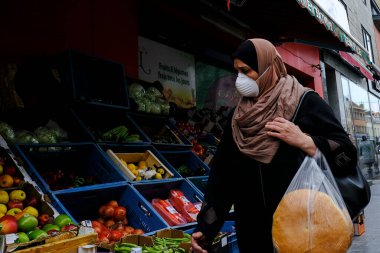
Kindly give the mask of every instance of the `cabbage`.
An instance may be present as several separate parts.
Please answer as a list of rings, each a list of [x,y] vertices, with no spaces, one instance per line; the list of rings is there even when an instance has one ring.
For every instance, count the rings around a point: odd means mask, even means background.
[[[14,141],[15,143],[28,144],[38,144],[39,142],[32,133],[26,130],[20,130],[22,131],[18,131],[15,133],[15,137]]]
[[[141,84],[137,83],[132,83],[129,88],[129,93],[132,98],[136,100],[137,99],[143,97],[145,93],[145,89],[144,88]]]
[[[150,110],[151,113],[156,114],[161,114],[161,108],[160,104],[156,103],[152,103]]]
[[[15,133],[12,127],[6,123],[4,122],[0,122],[0,135],[7,141],[13,142],[11,141],[13,141],[15,137]]]
[[[156,88],[154,87],[148,87],[146,93],[151,97],[163,97],[162,93]]]

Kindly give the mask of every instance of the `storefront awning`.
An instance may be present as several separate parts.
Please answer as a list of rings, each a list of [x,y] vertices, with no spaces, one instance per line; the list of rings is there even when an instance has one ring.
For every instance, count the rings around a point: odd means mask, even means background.
[[[308,44],[320,47],[349,52],[356,53],[363,59],[366,64],[370,63],[368,52],[359,42],[337,24],[319,5],[312,0],[268,0],[264,1],[247,1],[236,6],[232,0],[230,13],[247,23],[259,34],[275,42],[290,41]]]
[[[364,76],[368,79],[370,80],[374,80],[373,75],[373,73],[372,73],[365,68],[356,60],[350,55],[348,53],[344,52],[339,52],[339,54],[345,61],[359,70],[362,74]]]

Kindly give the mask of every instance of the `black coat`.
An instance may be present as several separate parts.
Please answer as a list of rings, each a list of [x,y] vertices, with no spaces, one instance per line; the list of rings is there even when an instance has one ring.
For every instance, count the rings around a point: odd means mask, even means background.
[[[205,203],[198,217],[198,225],[196,230],[202,231],[208,238],[214,238],[224,222],[233,204],[234,206],[236,227],[239,247],[241,252],[251,252],[260,245],[260,248],[265,248],[265,252],[273,252],[271,231],[272,225],[272,217],[277,206],[284,194],[305,156],[303,152],[281,141],[280,147],[270,164],[263,164],[241,153],[238,149],[232,137],[231,120],[231,114],[219,146],[210,166],[211,170],[205,196]],[[330,107],[316,92],[309,92],[304,98],[294,123],[299,126],[302,131],[310,135],[318,148],[326,157],[334,174],[340,174],[355,168],[357,161],[357,151]]]

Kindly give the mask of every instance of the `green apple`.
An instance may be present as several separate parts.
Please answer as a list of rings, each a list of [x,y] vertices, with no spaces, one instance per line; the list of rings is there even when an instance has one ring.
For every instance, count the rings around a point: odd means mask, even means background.
[[[68,215],[64,214],[61,214],[57,216],[54,220],[54,224],[60,227],[61,228],[65,226],[65,225],[74,224],[75,224]]]
[[[18,237],[15,242],[18,243],[23,243],[28,242],[30,241],[28,235],[24,232],[21,232],[17,233]]]
[[[18,227],[19,230],[22,231],[26,232],[34,230],[37,226],[38,225],[38,221],[37,218],[32,215],[28,214],[26,214],[17,221]]]
[[[39,239],[37,238],[44,237],[48,237],[48,235],[45,231],[38,229],[36,229],[34,230],[29,233],[28,234],[30,240]]]
[[[46,232],[50,231],[51,230],[55,230],[60,231],[60,227],[58,225],[52,224],[45,224],[42,229],[43,230]]]

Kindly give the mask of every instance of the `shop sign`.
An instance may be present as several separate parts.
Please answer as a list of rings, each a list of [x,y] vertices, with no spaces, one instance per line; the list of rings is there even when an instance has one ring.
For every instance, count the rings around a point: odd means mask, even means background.
[[[191,108],[196,105],[195,78],[195,61],[192,55],[157,42],[147,39],[143,37],[139,37],[139,79],[149,82],[159,81],[163,86],[163,92],[166,98],[171,102],[182,108]]]
[[[369,55],[367,51],[362,48],[364,47],[359,46],[357,42],[350,36],[341,28],[318,6],[311,0],[296,0],[302,8],[306,8],[309,12],[311,16],[315,17],[320,24],[324,25],[327,30],[334,34],[335,38],[336,37],[348,47],[349,47],[356,53],[361,56],[366,63],[370,63]]]

